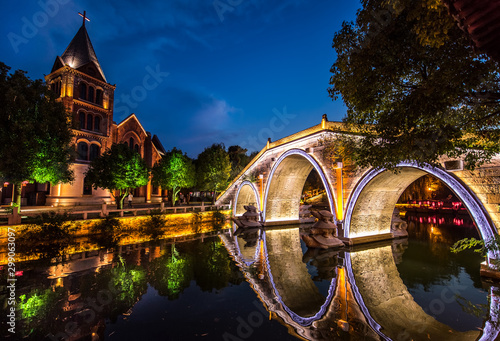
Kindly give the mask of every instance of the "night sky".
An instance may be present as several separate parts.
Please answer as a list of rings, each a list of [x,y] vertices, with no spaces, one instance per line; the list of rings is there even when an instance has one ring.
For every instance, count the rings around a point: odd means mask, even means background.
[[[61,55],[82,24],[82,19],[77,13],[85,10],[91,21],[86,24],[91,41],[108,82],[116,85],[114,120],[118,123],[131,113],[135,113],[147,131],[157,135],[167,151],[176,146],[194,158],[206,147],[214,143],[222,142],[227,146],[238,144],[252,151],[263,149],[268,136],[275,140],[320,123],[322,114],[327,113],[329,120],[341,120],[345,113],[345,108],[341,100],[333,102],[327,92],[331,66],[336,58],[331,46],[334,33],[340,29],[342,21],[353,20],[359,5],[358,1],[209,0],[189,1],[183,0],[147,1],[142,2],[127,0],[97,1],[41,0],[37,1],[7,1],[2,4],[1,43],[0,60],[12,68],[25,70],[32,79],[41,78],[50,72],[56,56]],[[143,80],[150,73],[157,75],[155,84],[144,89]]]

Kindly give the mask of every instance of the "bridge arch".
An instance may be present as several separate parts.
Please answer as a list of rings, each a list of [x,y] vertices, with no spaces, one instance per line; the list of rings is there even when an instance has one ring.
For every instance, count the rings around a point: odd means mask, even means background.
[[[233,216],[240,216],[247,211],[244,208],[245,205],[254,205],[260,211],[259,198],[259,194],[257,189],[253,183],[249,181],[245,180],[239,186],[235,197],[235,201],[233,207]]]
[[[452,174],[443,170],[429,165],[420,166],[413,163],[399,163],[401,170],[397,175],[385,169],[371,169],[358,181],[348,200],[344,224],[344,237],[351,238],[390,233],[391,220],[394,208],[400,196],[413,181],[426,174],[431,174],[443,182],[464,204],[475,223],[483,240],[488,240],[495,237],[498,233],[485,208],[481,202],[465,184]]]
[[[313,156],[300,149],[290,149],[282,154],[274,164],[267,179],[267,185],[265,189],[263,208],[263,217],[265,222],[282,221],[298,221],[300,201],[303,187],[310,172],[314,168],[320,176],[328,198],[330,210],[335,216],[335,206],[330,184],[326,175],[319,163]]]

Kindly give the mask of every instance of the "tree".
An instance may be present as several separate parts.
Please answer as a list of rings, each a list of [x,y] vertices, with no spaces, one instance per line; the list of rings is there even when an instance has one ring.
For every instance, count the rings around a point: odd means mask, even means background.
[[[228,151],[229,159],[231,163],[231,171],[230,178],[232,179],[236,177],[244,168],[250,161],[250,157],[246,155],[248,149],[244,149],[237,145],[228,147]]]
[[[0,61],[0,177],[3,181],[13,183],[15,192],[15,203],[19,212],[21,201],[21,186],[23,181],[44,183],[49,182],[53,184],[72,181],[73,173],[70,169],[70,165],[74,157],[74,148],[71,144],[72,136],[69,117],[63,105],[57,100],[57,96],[49,89],[42,80],[31,80],[26,76],[26,72],[19,70],[9,74],[9,67]]]
[[[198,155],[197,164],[197,171],[198,186],[203,190],[214,191],[213,202],[215,202],[216,192],[223,190],[227,186],[231,171],[231,164],[227,153],[223,144],[214,144],[210,147],[207,147],[203,152]]]
[[[172,191],[172,206],[175,206],[176,197],[182,188],[186,188],[194,186],[196,181],[196,176],[194,164],[188,156],[182,153],[182,151],[175,148],[173,148],[156,163],[152,170],[153,180],[153,184]]]
[[[96,190],[98,187],[108,189],[115,200],[118,208],[122,209],[124,199],[132,189],[146,185],[149,180],[149,171],[145,162],[138,153],[124,144],[114,144],[103,153],[103,154],[92,161],[85,175],[88,181],[93,184]]]
[[[361,139],[351,139],[357,164],[363,166],[394,168],[401,161],[413,161],[419,164],[429,163],[437,166],[439,156],[464,157],[467,168],[472,169],[500,151],[499,139],[500,107],[500,72],[499,65],[484,55],[477,54],[463,33],[457,26],[440,0],[426,0],[416,3],[410,0],[363,0],[355,22],[344,23],[333,39],[333,46],[337,54],[337,59],[331,69],[332,74],[329,91],[331,97],[336,100],[340,95],[348,108],[344,122],[365,136]]]

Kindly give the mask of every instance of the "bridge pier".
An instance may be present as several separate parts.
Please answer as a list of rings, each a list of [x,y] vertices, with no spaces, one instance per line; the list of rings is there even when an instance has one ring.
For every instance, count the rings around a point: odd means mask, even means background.
[[[381,234],[373,235],[358,237],[350,238],[342,237],[338,237],[345,245],[350,246],[376,242],[388,240],[395,239],[394,235],[391,233],[384,233],[386,234]]]
[[[264,226],[269,227],[275,226],[290,225],[297,225],[301,223],[300,220],[301,219],[292,219],[290,220],[286,220],[270,221],[266,221],[264,222]]]

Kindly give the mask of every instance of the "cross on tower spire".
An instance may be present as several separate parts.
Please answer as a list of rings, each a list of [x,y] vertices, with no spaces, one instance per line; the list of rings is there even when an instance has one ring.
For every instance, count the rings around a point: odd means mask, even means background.
[[[90,23],[90,19],[86,17],[86,12],[85,10],[83,14],[82,15],[79,11],[78,13],[83,19],[83,26],[85,26],[85,21],[89,21]]]

